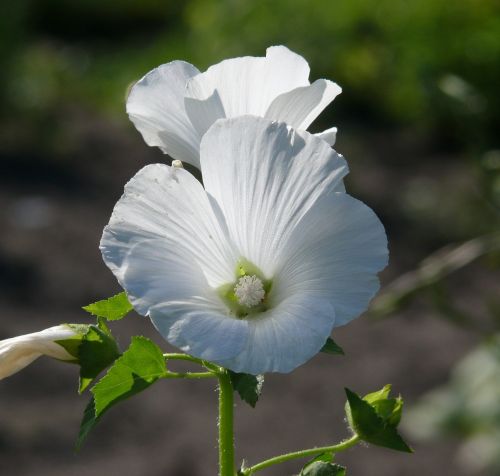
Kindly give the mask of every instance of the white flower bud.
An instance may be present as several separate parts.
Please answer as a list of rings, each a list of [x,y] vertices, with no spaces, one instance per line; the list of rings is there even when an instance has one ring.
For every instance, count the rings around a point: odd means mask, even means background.
[[[66,324],[62,324],[37,332],[7,339],[0,341],[0,380],[9,376],[17,372],[25,367],[42,355],[46,355],[53,358],[65,361],[73,361],[77,358],[72,355],[60,344],[56,341],[63,341],[73,339],[81,339],[82,334],[78,332],[77,328]]]

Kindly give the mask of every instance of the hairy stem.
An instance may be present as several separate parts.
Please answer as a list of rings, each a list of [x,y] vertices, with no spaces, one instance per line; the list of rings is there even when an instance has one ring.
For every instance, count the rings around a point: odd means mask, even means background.
[[[234,476],[235,472],[234,459],[233,413],[233,387],[228,372],[225,370],[218,373],[219,385],[219,461],[219,476]]]
[[[217,373],[220,371],[220,367],[217,366],[209,362],[192,356],[187,354],[179,353],[165,353],[163,355],[166,360],[182,360],[191,362],[199,364],[207,369]]]
[[[243,473],[245,476],[249,476],[255,473],[271,466],[295,459],[318,455],[326,452],[337,453],[347,449],[357,444],[360,440],[358,436],[354,435],[353,437],[338,444],[331,446],[320,447],[293,452],[277,456],[264,461],[244,470]]]
[[[174,378],[194,379],[213,378],[217,376],[212,372],[168,372],[161,378],[167,378],[165,379]]]

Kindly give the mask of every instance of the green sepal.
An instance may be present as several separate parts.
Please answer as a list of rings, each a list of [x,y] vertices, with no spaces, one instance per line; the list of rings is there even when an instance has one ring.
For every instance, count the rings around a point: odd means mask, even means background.
[[[75,332],[74,336],[68,339],[59,340],[53,341],[62,346],[69,354],[76,359],[68,362],[79,363],[79,348],[81,344],[82,340],[84,336],[87,332],[90,326],[82,324],[64,324]]]
[[[385,447],[404,452],[413,452],[411,448],[407,445],[397,431],[396,427],[401,415],[402,402],[401,398],[397,399],[388,399],[389,402],[394,401],[399,403],[382,404],[383,399],[375,400],[372,393],[367,396],[373,401],[370,403],[360,397],[355,393],[346,388],[347,401],[346,406],[346,414],[349,424],[354,432],[364,441],[376,445]],[[390,414],[387,413],[389,406],[393,410]],[[383,394],[388,395],[388,391],[383,388]],[[396,416],[394,419],[392,412],[395,412]]]
[[[240,467],[237,471],[236,476],[245,476],[246,473],[248,468],[246,464],[246,460],[244,458],[241,463]]]
[[[106,375],[91,389],[93,397],[85,409],[76,446],[79,449],[91,430],[107,410],[117,403],[130,397],[146,389],[161,377],[165,376],[167,371],[164,357],[160,348],[146,337],[136,336],[132,338],[130,346],[108,371]]]
[[[365,395],[362,399],[366,401],[374,408],[376,412],[383,420],[388,422],[392,426],[397,426],[401,419],[403,403],[401,396],[394,398],[389,398],[389,396],[392,386],[389,384],[384,386],[381,390]]]
[[[101,317],[97,317],[96,320],[96,324],[98,328],[104,332],[109,335],[112,335],[111,331],[107,323],[107,321],[105,318]]]
[[[116,343],[108,328],[101,329],[100,327],[93,325],[71,324],[66,324],[76,333],[72,338],[54,341],[63,347],[67,352],[74,357],[74,361],[69,361],[80,365],[79,388],[78,390],[81,394],[96,377],[115,360],[120,356],[120,352]]]
[[[107,299],[101,300],[83,307],[83,309],[93,315],[110,320],[117,320],[121,319],[130,312],[133,308],[125,292],[122,292]]]
[[[254,408],[260,396],[264,380],[264,375],[254,375],[242,373],[238,373],[228,370],[233,388],[240,396],[240,398]]]
[[[382,389],[368,394],[363,397],[363,401],[364,400],[371,404],[375,402],[380,400],[384,400],[388,398],[391,390],[392,389],[392,385],[390,384],[386,384]]]
[[[329,337],[324,345],[321,349],[320,351],[324,353],[335,355],[345,355],[344,351],[333,339]]]
[[[99,374],[117,359],[120,355],[118,347],[112,335],[108,332],[96,326],[90,326],[87,332],[84,336],[79,347],[78,352],[80,367],[79,393],[82,393]]]

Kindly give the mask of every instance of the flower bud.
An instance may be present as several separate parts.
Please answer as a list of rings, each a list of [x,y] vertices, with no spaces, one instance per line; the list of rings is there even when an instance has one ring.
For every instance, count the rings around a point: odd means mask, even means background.
[[[88,329],[86,325],[61,324],[41,331],[11,338],[0,341],[0,380],[9,376],[17,372],[25,367],[42,355],[46,355],[59,360],[77,362],[78,360],[78,348],[83,337]]]

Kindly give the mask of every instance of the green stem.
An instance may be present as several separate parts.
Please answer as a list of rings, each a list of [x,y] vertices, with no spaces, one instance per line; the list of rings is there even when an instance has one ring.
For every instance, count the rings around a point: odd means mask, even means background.
[[[277,456],[264,461],[244,470],[243,473],[245,476],[249,476],[268,467],[294,459],[318,455],[326,452],[337,453],[347,449],[357,444],[360,440],[358,436],[354,435],[353,437],[336,445],[330,446],[320,447],[298,451]]]
[[[234,459],[233,413],[233,389],[229,374],[226,370],[218,374],[219,384],[219,472],[219,476],[234,476],[235,472]]]
[[[170,378],[174,378],[195,379],[212,378],[217,376],[212,372],[168,372],[162,377],[167,379]]]
[[[192,356],[187,354],[179,353],[165,353],[163,355],[166,360],[182,360],[191,362],[196,363],[212,371],[217,373],[220,371],[220,367],[217,366],[206,361]]]

